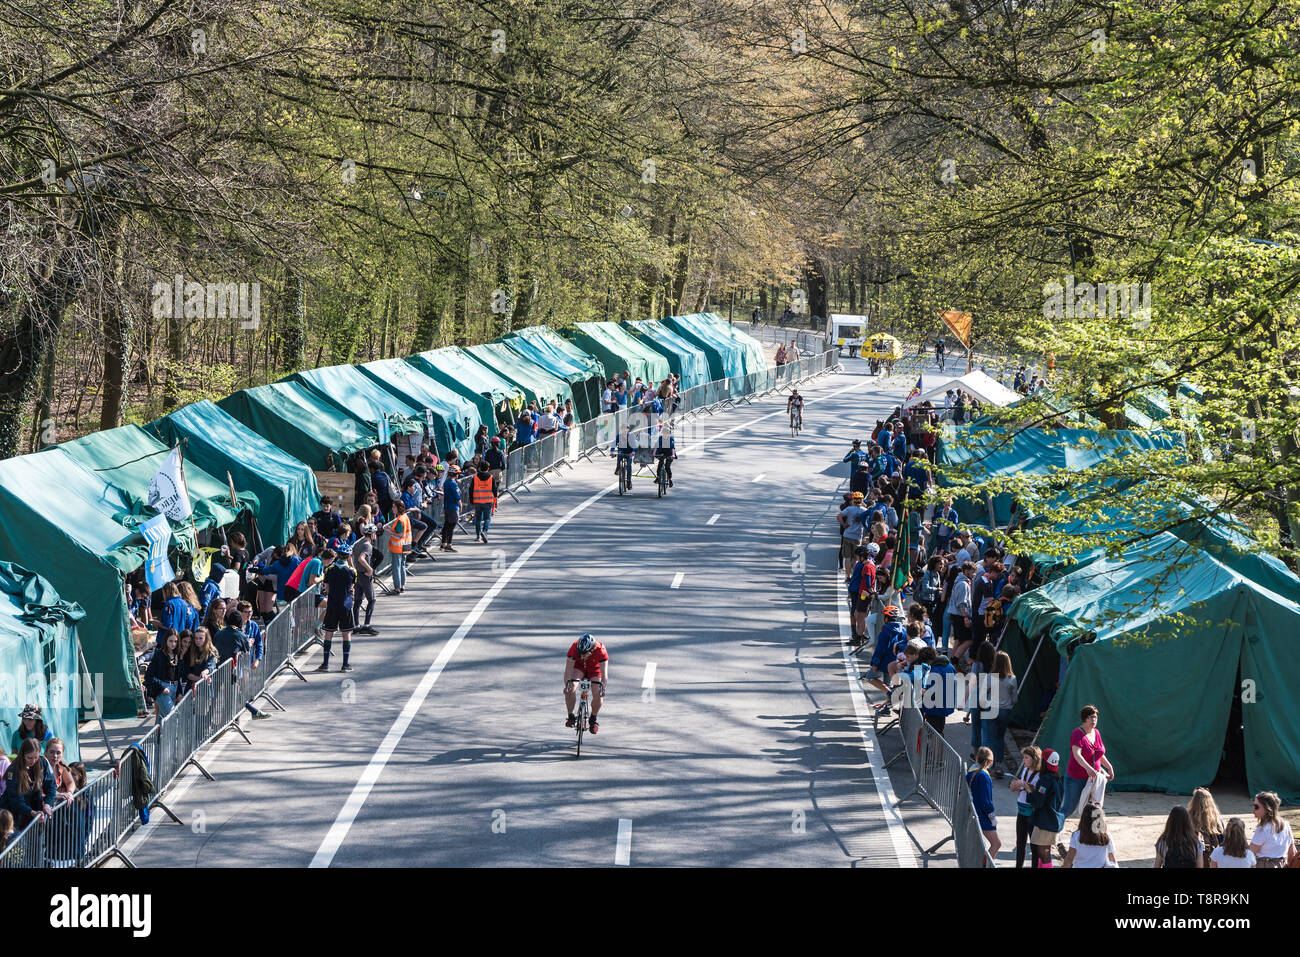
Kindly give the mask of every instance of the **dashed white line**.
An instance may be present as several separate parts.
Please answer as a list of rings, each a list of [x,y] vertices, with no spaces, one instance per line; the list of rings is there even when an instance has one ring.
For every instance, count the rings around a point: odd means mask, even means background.
[[[619,819],[618,826],[615,860],[615,866],[628,866],[630,862],[632,823],[631,819]]]
[[[653,688],[655,675],[657,666],[655,662],[646,662],[641,688]]]
[[[707,526],[711,526],[715,524],[720,517],[720,513],[714,513],[706,523]]]
[[[684,572],[678,572],[674,577],[671,585],[670,586],[671,589],[678,589],[684,579]]]
[[[898,867],[915,868],[917,864],[902,816],[895,804],[895,795],[889,773],[884,767],[883,753],[874,731],[867,701],[861,687],[857,661],[850,650],[848,642],[852,635],[846,603],[841,600],[836,602],[839,608],[839,624],[841,647],[852,701],[861,737],[876,787],[876,791],[898,862]],[[836,592],[839,596],[840,577],[837,573],[834,578]]]
[[[755,483],[762,481],[765,477],[765,473],[758,473],[750,482]]]
[[[797,451],[801,454],[810,450],[815,447],[812,445],[806,445],[802,447]]]

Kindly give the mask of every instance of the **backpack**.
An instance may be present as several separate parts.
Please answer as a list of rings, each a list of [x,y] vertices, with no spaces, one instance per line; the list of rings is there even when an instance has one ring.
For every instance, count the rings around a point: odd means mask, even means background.
[[[1001,626],[1005,617],[1004,613],[1003,602],[1001,598],[994,598],[989,601],[984,614],[984,624],[986,629],[995,629]]]

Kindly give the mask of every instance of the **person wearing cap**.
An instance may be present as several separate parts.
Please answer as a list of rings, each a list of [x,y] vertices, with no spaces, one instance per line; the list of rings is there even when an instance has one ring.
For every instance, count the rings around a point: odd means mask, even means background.
[[[1026,790],[1026,800],[1034,809],[1030,819],[1032,830],[1028,839],[1034,853],[1037,867],[1052,868],[1052,849],[1064,824],[1063,791],[1059,775],[1060,755],[1050,748],[1043,748],[1042,753],[1042,768],[1035,786]]]
[[[354,586],[353,607],[354,623],[359,618],[363,602],[365,607],[364,622],[353,629],[355,634],[362,635],[376,635],[377,631],[370,624],[375,601],[374,589],[375,559],[375,551],[378,535],[378,528],[374,523],[367,521],[358,526],[358,540],[352,551],[352,561],[356,576],[356,582]]]
[[[851,492],[848,504],[837,514],[837,521],[841,529],[840,563],[845,577],[850,577],[853,569],[856,549],[861,545],[866,526],[867,511],[862,507],[863,497],[862,492]]]
[[[866,454],[862,449],[862,443],[861,439],[853,439],[850,451],[843,457],[842,462],[849,463],[849,478],[851,479],[853,475],[858,469],[862,462],[866,458]]]
[[[336,537],[342,524],[342,517],[333,510],[333,502],[329,495],[322,495],[320,502],[321,508],[310,517],[315,520],[317,532],[327,540]]]
[[[898,648],[905,646],[909,639],[904,622],[904,614],[897,605],[889,605],[882,610],[886,620],[877,635],[876,643],[871,662],[871,667],[877,676],[868,679],[868,684],[889,695],[890,689],[883,679],[887,676],[888,664],[896,659]],[[891,709],[888,697],[878,710],[883,714],[888,714]]]
[[[45,744],[53,735],[44,723],[42,709],[35,704],[27,703],[19,715],[19,725],[12,735],[9,749],[9,753],[16,753],[23,740],[30,738],[35,738],[43,749]]]
[[[323,646],[323,660],[315,670],[327,673],[335,631],[341,632],[342,644],[342,672],[351,672],[350,658],[351,633],[354,627],[354,614],[353,589],[356,583],[356,575],[351,565],[351,548],[344,545],[324,574],[324,587],[326,594],[326,606],[322,622]]]
[[[860,647],[866,640],[867,619],[876,591],[876,569],[874,561],[879,549],[874,543],[855,548],[856,561],[849,582],[849,591],[851,606],[851,617],[853,633],[850,643],[851,647]]]
[[[208,576],[204,583],[201,595],[201,616],[206,617],[207,611],[213,600],[222,596],[221,582],[225,575],[227,570],[223,564],[213,561],[210,566]]]

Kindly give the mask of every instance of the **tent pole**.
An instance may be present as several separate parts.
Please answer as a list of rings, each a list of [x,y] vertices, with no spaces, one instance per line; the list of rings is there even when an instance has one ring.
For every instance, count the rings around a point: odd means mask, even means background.
[[[94,701],[94,710],[109,758],[110,765],[115,765],[117,761],[112,748],[103,717],[103,712],[94,690],[93,679],[90,684],[90,690],[91,696]],[[77,647],[79,660],[83,675],[90,677],[90,672],[83,652],[80,635],[77,636]]]

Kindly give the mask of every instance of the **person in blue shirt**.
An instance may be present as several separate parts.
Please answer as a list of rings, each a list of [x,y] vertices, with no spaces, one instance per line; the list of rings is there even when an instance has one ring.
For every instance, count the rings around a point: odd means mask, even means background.
[[[959,518],[953,507],[953,500],[949,498],[943,502],[934,515],[932,525],[935,543],[934,554],[947,552],[950,541],[957,531]]]
[[[518,445],[524,445],[531,444],[534,439],[534,421],[528,409],[523,409],[520,413],[515,424],[516,433],[515,440]]]
[[[924,687],[924,702],[921,708],[923,718],[942,737],[947,716],[953,713],[956,695],[955,681],[956,671],[948,657],[936,651],[933,647],[927,646],[921,653],[921,660],[930,666],[930,673]]]
[[[922,451],[915,451],[902,472],[907,484],[906,498],[918,503],[930,486],[930,473],[927,467],[928,460]]]
[[[842,462],[849,463],[849,470],[848,475],[851,480],[853,473],[857,471],[862,461],[866,458],[866,453],[861,449],[861,439],[853,439],[851,450],[843,457]]]
[[[249,639],[251,647],[251,653],[250,660],[253,668],[257,668],[264,655],[264,633],[260,625],[253,617],[253,607],[249,601],[239,601],[236,607],[244,621],[244,630]]]
[[[441,532],[441,550],[451,552],[457,551],[451,544],[458,520],[461,500],[461,491],[456,476],[449,472],[443,482],[442,488],[443,492],[444,520]]]
[[[872,478],[873,480],[883,477],[887,478],[893,475],[898,468],[898,462],[891,452],[886,451],[882,451],[875,459],[872,465]]]
[[[422,518],[427,518],[424,513],[424,498],[421,485],[415,475],[406,480],[401,497],[401,504],[407,511],[411,523],[413,539],[412,555],[425,553],[425,544],[435,531],[437,527],[427,520],[421,521],[410,515],[412,511],[419,513]]]
[[[888,664],[896,660],[898,648],[905,645],[908,640],[903,613],[899,607],[891,604],[882,611],[887,621],[879,631],[870,666],[879,675],[868,679],[869,684],[888,695],[890,691],[889,687],[883,679],[888,676]],[[883,715],[889,713],[890,704],[888,698],[880,710]]]
[[[227,570],[225,566],[215,561],[211,564],[208,577],[204,584],[201,596],[201,616],[205,616],[209,607],[214,599],[221,596],[221,581]]]
[[[173,582],[168,582],[163,587],[163,605],[160,617],[160,630],[173,630],[178,633],[187,628],[193,616],[197,614],[190,604],[181,596],[177,585]]]
[[[281,546],[276,549],[276,558],[266,566],[265,572],[275,576],[276,584],[277,600],[286,601],[284,589],[289,579],[297,568],[300,562],[289,546]]]

